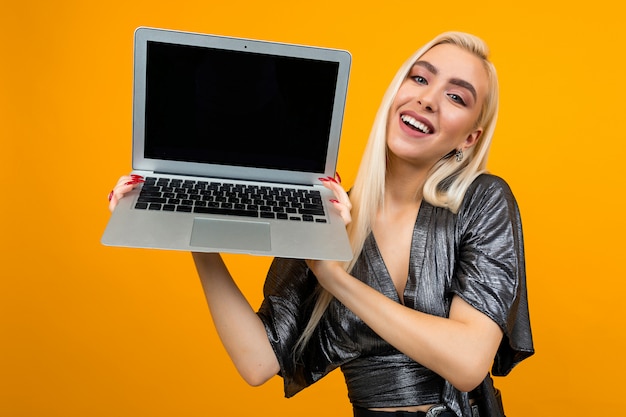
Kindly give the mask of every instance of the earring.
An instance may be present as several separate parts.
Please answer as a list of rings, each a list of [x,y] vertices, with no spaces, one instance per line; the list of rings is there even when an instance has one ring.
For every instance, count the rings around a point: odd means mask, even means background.
[[[455,153],[456,162],[461,162],[463,159],[463,150],[461,149],[457,149]]]

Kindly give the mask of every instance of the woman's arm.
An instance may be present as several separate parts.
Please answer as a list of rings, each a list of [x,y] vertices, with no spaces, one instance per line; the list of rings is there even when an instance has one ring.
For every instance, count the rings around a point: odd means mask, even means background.
[[[408,356],[437,373],[461,391],[469,391],[476,387],[488,373],[503,337],[503,329],[507,326],[509,311],[514,306],[523,264],[523,251],[518,250],[523,243],[518,231],[518,219],[516,205],[508,187],[503,182],[485,178],[476,185],[480,190],[467,195],[466,209],[459,213],[463,236],[460,243],[458,264],[451,290],[455,294],[452,299],[449,316],[445,318],[423,313],[395,302],[349,274],[338,263],[326,261],[306,261],[321,285],[361,319],[382,338]]]
[[[417,311],[399,304],[345,272],[339,263],[325,261],[308,261],[322,286],[359,317],[383,339],[411,358],[440,375],[461,391],[469,391],[475,388],[487,375],[502,337],[502,331],[496,323],[457,296],[453,298],[449,318],[438,317]]]
[[[221,340],[238,371],[246,382],[254,386],[260,385],[278,373],[279,369],[278,361],[270,344],[263,324],[235,283],[218,253],[192,253],[193,257],[204,291],[214,323]],[[113,211],[121,198],[144,181],[141,176],[122,176],[109,195],[109,210]]]
[[[219,254],[207,253],[192,253],[193,257],[204,291],[207,302],[216,328],[222,342],[238,371],[245,381],[254,386],[261,385],[279,372],[279,364],[268,339],[264,325],[236,285]]]

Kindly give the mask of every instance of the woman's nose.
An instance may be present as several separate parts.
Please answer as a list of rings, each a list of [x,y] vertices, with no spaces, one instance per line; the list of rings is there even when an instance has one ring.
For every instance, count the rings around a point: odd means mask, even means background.
[[[423,109],[427,111],[432,112],[436,111],[436,102],[432,96],[432,92],[429,90],[423,90],[417,98],[418,103]]]

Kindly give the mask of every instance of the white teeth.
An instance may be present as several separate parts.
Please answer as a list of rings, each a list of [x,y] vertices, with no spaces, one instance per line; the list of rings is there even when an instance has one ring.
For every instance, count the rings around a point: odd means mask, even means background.
[[[424,124],[420,122],[414,118],[410,116],[405,115],[401,115],[401,119],[405,124],[409,125],[418,130],[424,133],[429,133],[429,128]]]

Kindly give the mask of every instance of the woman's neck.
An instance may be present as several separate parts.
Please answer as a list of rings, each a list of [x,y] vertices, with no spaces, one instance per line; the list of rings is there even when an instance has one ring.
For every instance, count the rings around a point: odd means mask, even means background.
[[[396,163],[395,164],[389,163],[386,176],[385,191],[385,206],[391,205],[396,206],[419,206],[422,199],[422,191],[428,172],[424,169],[418,169],[414,166],[408,164]]]

